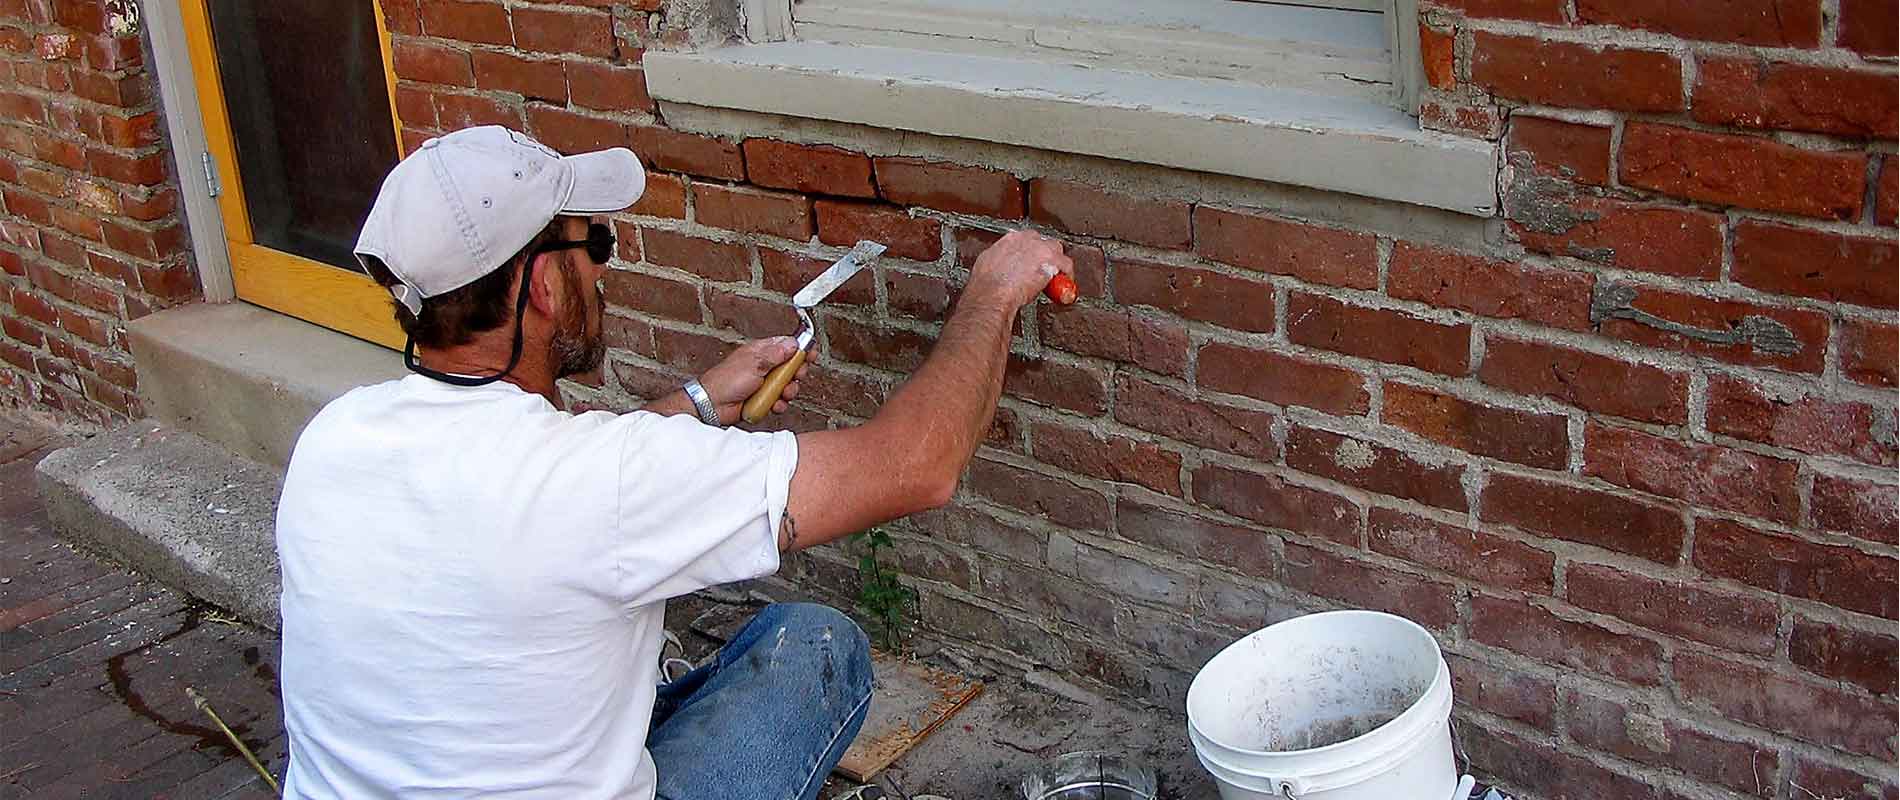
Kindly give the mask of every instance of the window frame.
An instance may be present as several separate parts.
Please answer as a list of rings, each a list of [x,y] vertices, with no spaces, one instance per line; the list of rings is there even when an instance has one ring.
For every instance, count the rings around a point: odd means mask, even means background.
[[[230,284],[234,298],[397,350],[405,339],[392,317],[389,293],[366,275],[257,244],[254,239],[212,35],[207,0],[179,0],[178,36],[185,61],[170,52],[159,58],[162,82],[188,81],[196,95],[185,109],[174,114],[192,113],[188,106],[194,104],[202,135],[184,139],[203,142],[203,150],[175,152],[182,170],[190,171],[202,152],[215,171],[217,194],[199,208],[215,210],[220,226],[192,225],[194,238],[216,227]],[[403,154],[402,122],[397,111],[391,42],[381,0],[372,0],[398,158]],[[206,275],[207,300],[224,300],[208,288],[223,283],[224,275]],[[190,182],[201,196],[208,195],[208,176]],[[200,259],[200,272],[211,272],[219,265]]]

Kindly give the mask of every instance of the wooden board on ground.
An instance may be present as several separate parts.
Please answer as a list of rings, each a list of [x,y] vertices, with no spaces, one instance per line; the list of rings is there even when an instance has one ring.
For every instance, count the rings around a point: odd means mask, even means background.
[[[873,651],[873,667],[877,683],[868,716],[857,738],[843,756],[835,772],[855,781],[866,782],[906,753],[981,692],[982,683],[881,651]]]

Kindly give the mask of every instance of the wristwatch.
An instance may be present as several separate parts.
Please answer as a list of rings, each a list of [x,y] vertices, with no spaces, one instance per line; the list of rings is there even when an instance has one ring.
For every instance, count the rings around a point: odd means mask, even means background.
[[[699,418],[703,423],[714,426],[722,426],[716,406],[697,378],[687,380],[682,388],[692,402]]]

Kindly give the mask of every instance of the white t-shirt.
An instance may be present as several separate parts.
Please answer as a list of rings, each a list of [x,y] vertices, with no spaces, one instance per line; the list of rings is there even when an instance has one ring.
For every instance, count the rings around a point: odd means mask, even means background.
[[[771,574],[779,568],[777,534],[798,452],[791,433],[756,434],[705,426],[690,416],[561,412],[540,397],[503,382],[470,389],[411,376],[351,391],[323,408],[299,439],[287,473],[275,531],[283,573],[281,681],[291,756],[285,787],[288,798],[472,797],[652,800],[655,769],[645,745],[654,697],[665,600],[706,587]]]

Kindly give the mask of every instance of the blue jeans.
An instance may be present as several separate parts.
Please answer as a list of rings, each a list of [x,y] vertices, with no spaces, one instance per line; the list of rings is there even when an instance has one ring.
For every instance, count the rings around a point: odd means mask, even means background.
[[[776,604],[765,607],[717,653],[713,661],[658,689],[647,747],[656,765],[659,800],[812,800],[863,724],[872,694],[873,675],[867,637],[855,623],[837,610],[817,604]]]

